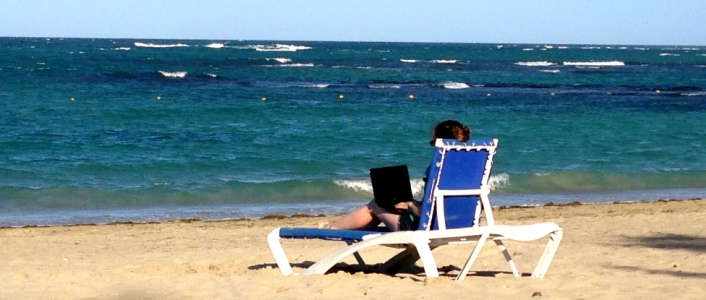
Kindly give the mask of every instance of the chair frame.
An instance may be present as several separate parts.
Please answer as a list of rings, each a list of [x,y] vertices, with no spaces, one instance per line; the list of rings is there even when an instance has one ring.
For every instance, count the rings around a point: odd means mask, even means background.
[[[283,275],[291,275],[293,271],[281,244],[281,238],[314,238],[345,241],[347,246],[333,252],[307,268],[302,274],[324,274],[336,264],[349,255],[353,255],[361,266],[366,266],[358,251],[373,246],[386,246],[397,247],[404,245],[405,249],[385,262],[380,269],[388,269],[394,266],[409,265],[420,259],[426,276],[432,278],[439,276],[432,250],[444,245],[476,243],[476,244],[455,281],[462,281],[470,270],[486,241],[490,239],[498,246],[515,277],[521,276],[503,240],[530,241],[549,236],[549,240],[531,276],[533,278],[543,278],[552,262],[563,236],[563,230],[556,224],[551,222],[527,225],[496,225],[489,199],[490,190],[488,183],[498,140],[472,140],[466,143],[462,143],[455,140],[446,140],[438,139],[434,149],[441,154],[438,171],[435,178],[429,178],[431,186],[425,194],[422,219],[419,229],[415,231],[386,232],[366,230],[341,230],[306,228],[274,228],[267,238],[269,246]],[[488,151],[480,187],[476,189],[452,190],[445,190],[438,187],[444,166],[445,151]],[[461,228],[447,228],[444,209],[446,198],[454,196],[478,196],[477,205],[473,219],[473,226]],[[486,225],[480,226],[480,215],[484,215]],[[435,217],[438,229],[432,229],[432,221]]]

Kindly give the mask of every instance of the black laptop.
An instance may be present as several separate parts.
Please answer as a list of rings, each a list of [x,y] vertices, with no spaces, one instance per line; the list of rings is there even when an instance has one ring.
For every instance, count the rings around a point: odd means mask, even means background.
[[[407,165],[400,165],[398,166],[394,166],[375,168],[370,169],[370,176],[372,184],[373,192],[376,203],[381,207],[393,212],[397,210],[393,207],[400,202],[411,201],[413,197]]]

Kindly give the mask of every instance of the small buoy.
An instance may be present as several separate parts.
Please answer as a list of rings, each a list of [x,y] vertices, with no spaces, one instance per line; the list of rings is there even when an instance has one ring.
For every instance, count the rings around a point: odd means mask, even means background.
[[[407,97],[410,99],[414,99],[414,95],[412,94],[411,94]]]
[[[488,98],[489,97],[493,95],[490,93],[487,94]]]
[[[158,95],[156,98],[158,99],[156,100],[161,100],[161,96]]]
[[[266,97],[262,97],[261,99],[262,101],[266,101],[268,99]]]
[[[654,91],[657,93],[661,93],[661,90],[658,89]]]
[[[71,97],[70,100],[71,101],[75,101],[75,98]]]
[[[344,98],[344,94],[343,96],[342,94],[338,96],[339,99],[343,99]]]

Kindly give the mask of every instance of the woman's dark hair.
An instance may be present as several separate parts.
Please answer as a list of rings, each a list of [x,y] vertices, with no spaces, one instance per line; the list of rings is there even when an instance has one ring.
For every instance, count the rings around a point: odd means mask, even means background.
[[[432,134],[432,140],[430,141],[430,145],[434,146],[436,139],[440,138],[445,139],[457,139],[460,141],[465,142],[469,140],[471,130],[469,126],[465,126],[459,122],[454,120],[448,120],[441,122],[434,127]]]

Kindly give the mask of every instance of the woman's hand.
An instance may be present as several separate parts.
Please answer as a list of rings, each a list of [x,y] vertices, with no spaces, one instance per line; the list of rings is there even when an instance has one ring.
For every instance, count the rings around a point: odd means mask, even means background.
[[[410,212],[419,217],[421,209],[418,204],[414,201],[408,201],[406,202],[401,202],[395,205],[395,209],[396,209],[401,212]]]
[[[414,205],[412,201],[409,201],[405,202],[401,202],[396,204],[395,207],[398,211],[404,212],[410,209],[410,207]]]

